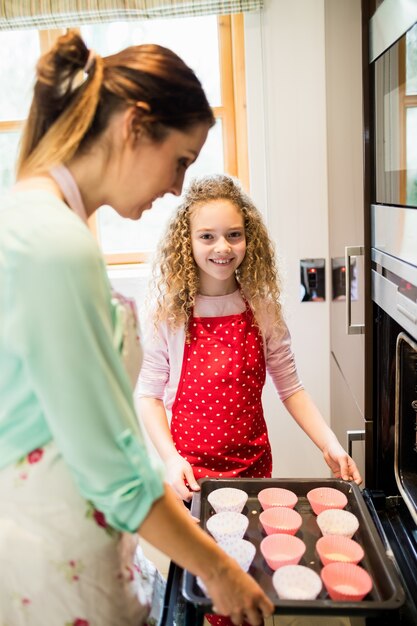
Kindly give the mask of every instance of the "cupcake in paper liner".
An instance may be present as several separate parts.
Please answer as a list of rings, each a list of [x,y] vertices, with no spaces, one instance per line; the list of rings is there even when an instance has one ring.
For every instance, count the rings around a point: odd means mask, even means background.
[[[248,494],[241,489],[229,487],[222,488],[219,488],[211,491],[206,498],[217,514],[224,511],[231,511],[241,513],[248,499]]]
[[[264,511],[265,509],[282,506],[290,508],[294,508],[298,500],[298,496],[292,491],[284,488],[271,487],[261,490],[258,494],[258,499]]]
[[[206,528],[218,543],[225,540],[237,540],[242,539],[248,527],[249,521],[247,517],[241,513],[238,513],[230,511],[223,511],[223,512],[215,514],[209,518],[206,523]]]
[[[249,541],[242,539],[232,541],[230,540],[217,543],[231,558],[233,558],[246,573],[249,569],[256,554],[256,547]],[[203,592],[208,596],[206,588],[200,577],[196,577],[197,583]]]
[[[341,490],[330,487],[318,487],[310,490],[306,495],[311,507],[316,515],[320,514],[323,511],[329,509],[344,509],[348,502],[347,497]]]
[[[273,585],[279,598],[285,600],[312,600],[316,598],[322,589],[322,582],[320,577],[314,570],[302,565],[285,565],[275,571],[272,578]]]
[[[342,535],[351,538],[359,528],[359,520],[354,514],[348,511],[339,509],[329,509],[320,513],[317,517],[317,523],[323,535]]]
[[[244,539],[231,541],[230,540],[218,542],[218,545],[230,556],[235,559],[246,573],[249,569],[255,556],[256,548],[252,543]]]

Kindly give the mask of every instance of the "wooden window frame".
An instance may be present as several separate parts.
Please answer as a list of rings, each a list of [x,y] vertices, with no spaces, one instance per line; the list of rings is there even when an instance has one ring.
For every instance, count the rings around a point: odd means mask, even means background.
[[[401,141],[400,142],[401,149],[400,154],[400,201],[401,205],[407,205],[407,108],[417,108],[417,95],[406,95],[406,37],[402,37],[399,42],[399,105],[400,125],[399,129]]]
[[[249,192],[248,142],[247,138],[245,65],[244,42],[244,17],[242,13],[218,17],[219,33],[219,54],[221,73],[221,99],[222,105],[212,109],[216,119],[221,119],[224,151],[224,163],[226,172],[240,179],[243,187]],[[144,263],[149,262],[150,252],[127,252],[123,253],[104,254],[106,264],[111,266]],[[89,220],[90,228],[98,240],[97,214],[94,214]]]
[[[40,46],[40,53],[41,55],[48,51],[48,49],[52,46],[54,42],[58,37],[66,32],[66,29],[53,29],[45,31],[43,30],[38,31],[38,34]],[[19,131],[24,127],[25,120],[9,120],[1,121],[0,119],[0,133],[13,132]]]
[[[248,145],[247,138],[245,64],[244,37],[244,17],[242,13],[218,17],[219,47],[219,54],[221,73],[221,99],[222,105],[213,108],[214,116],[222,121],[222,127],[225,171],[230,174],[239,178],[244,188],[249,191]],[[145,252],[104,254],[107,265],[134,264],[148,262],[150,253]],[[38,30],[41,54],[45,53],[51,46],[57,37],[65,33],[67,29]],[[0,121],[0,133],[17,131],[21,130],[24,124],[24,120]],[[97,215],[93,215],[88,221],[90,229],[99,241]]]

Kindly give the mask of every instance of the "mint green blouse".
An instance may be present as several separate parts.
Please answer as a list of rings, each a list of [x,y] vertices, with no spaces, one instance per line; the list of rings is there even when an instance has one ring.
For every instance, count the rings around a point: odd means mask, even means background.
[[[0,468],[15,462],[32,450],[54,440],[70,469],[81,494],[105,514],[108,523],[119,530],[134,532],[141,524],[152,504],[163,492],[162,480],[150,461],[134,408],[131,385],[115,345],[118,318],[111,302],[111,290],[102,257],[95,241],[85,224],[62,201],[45,191],[21,191],[7,194],[0,200]]]

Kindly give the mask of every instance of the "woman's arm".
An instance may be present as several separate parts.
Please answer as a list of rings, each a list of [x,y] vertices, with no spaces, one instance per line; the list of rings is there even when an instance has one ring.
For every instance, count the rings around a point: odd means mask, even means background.
[[[194,522],[186,508],[178,501],[170,488],[166,486],[164,495],[154,503],[149,513],[141,525],[138,532],[147,541],[166,554],[182,567],[200,577],[206,586],[217,613],[229,616],[234,624],[240,624],[245,620],[250,624],[257,626],[263,623],[262,618],[271,615],[274,606],[254,580],[242,570],[238,564],[221,550],[213,539]]]
[[[111,304],[110,286],[98,248],[86,226],[60,201],[45,194],[40,207],[30,203],[21,209],[29,220],[31,237],[11,250],[10,300],[7,315],[9,352],[24,365],[22,379],[38,402],[36,418],[56,443],[73,476],[81,495],[103,513],[108,524],[120,531],[134,532],[141,524],[152,504],[163,492],[163,484],[150,462],[138,423],[133,401],[131,385],[120,357],[114,346],[115,311]],[[17,236],[9,238],[11,242],[20,241]]]
[[[325,460],[336,477],[341,477],[345,480],[352,480],[359,484],[363,481],[356,465],[352,458],[348,455],[339,442],[335,434],[327,424],[321,414],[319,410],[307,392],[303,388],[287,398],[284,402],[286,408],[298,424],[322,452]]]
[[[184,500],[190,500],[194,491],[198,491],[200,488],[196,480],[191,466],[177,451],[174,445],[163,401],[157,398],[149,397],[140,397],[137,402],[139,415],[145,427],[152,442],[164,463],[166,467],[168,480],[177,494]],[[190,489],[188,489],[185,483],[187,483]]]

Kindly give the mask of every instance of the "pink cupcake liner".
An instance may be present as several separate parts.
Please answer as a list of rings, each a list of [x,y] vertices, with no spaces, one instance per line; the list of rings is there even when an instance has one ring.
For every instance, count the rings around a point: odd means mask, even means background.
[[[316,543],[316,550],[324,566],[325,565],[335,562],[343,562],[357,564],[364,558],[364,551],[360,544],[355,541],[354,540],[342,535],[324,535]]]
[[[300,514],[293,509],[286,507],[274,507],[261,512],[259,516],[259,520],[267,535],[275,533],[286,533],[294,536],[300,528],[302,523],[302,518]]]
[[[274,507],[284,506],[290,508],[294,508],[298,500],[298,496],[290,490],[283,488],[271,487],[261,490],[258,494],[258,499],[264,511],[265,510]]]
[[[264,558],[268,565],[273,571],[285,565],[294,565],[299,563],[306,550],[306,545],[301,539],[293,535],[278,533],[266,536],[260,543],[260,550]]]
[[[337,489],[329,487],[319,487],[311,490],[306,494],[311,507],[316,515],[320,514],[323,511],[329,509],[344,509],[348,501],[346,495],[341,491]]]
[[[329,595],[332,600],[351,601],[360,601],[372,590],[373,584],[372,580],[367,571],[360,566],[349,563],[331,563],[323,567],[321,573],[321,577],[325,587]]]

